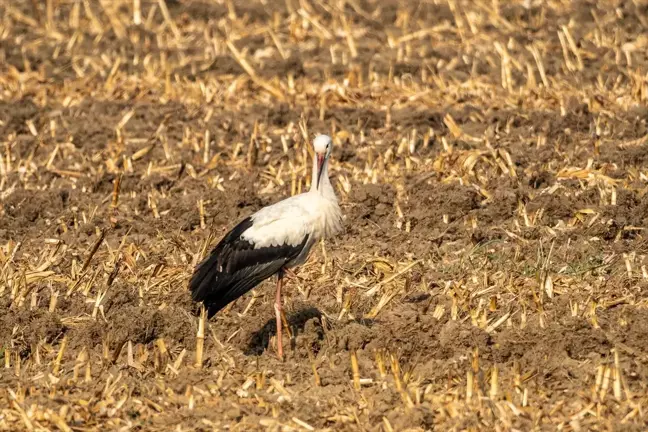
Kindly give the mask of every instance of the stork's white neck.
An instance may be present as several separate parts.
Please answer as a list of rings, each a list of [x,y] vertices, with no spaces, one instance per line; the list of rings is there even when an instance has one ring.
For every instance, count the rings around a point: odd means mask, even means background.
[[[313,163],[312,176],[310,192],[313,193],[318,194],[326,198],[331,199],[337,201],[337,199],[333,188],[330,182],[328,170],[328,159],[324,161],[322,167],[322,171],[319,184],[319,188],[317,182],[318,175],[317,158],[313,157]]]

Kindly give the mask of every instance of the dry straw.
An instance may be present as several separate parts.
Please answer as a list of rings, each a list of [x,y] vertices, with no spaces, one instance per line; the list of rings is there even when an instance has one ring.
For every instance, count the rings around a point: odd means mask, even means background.
[[[0,430],[229,430],[459,430],[553,430],[646,429],[644,373],[648,269],[645,219],[647,130],[641,109],[648,99],[645,15],[639,2],[599,1],[596,8],[576,2],[467,1],[405,2],[304,0],[280,2],[133,0],[51,0],[7,2],[0,7],[0,298]],[[330,133],[335,145],[330,174],[346,218],[346,233],[313,249],[313,256],[289,278],[284,324],[291,343],[284,363],[275,360],[263,304],[271,300],[264,285],[207,321],[205,309],[194,308],[185,291],[192,269],[234,222],[259,206],[309,189],[312,135]]]

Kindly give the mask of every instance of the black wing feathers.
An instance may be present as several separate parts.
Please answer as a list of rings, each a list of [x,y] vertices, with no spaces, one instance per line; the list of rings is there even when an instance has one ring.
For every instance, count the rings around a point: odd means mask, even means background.
[[[286,245],[267,247],[255,249],[253,244],[240,237],[253,223],[250,217],[240,223],[229,232],[197,267],[191,280],[189,286],[194,301],[203,301],[210,317],[230,303],[244,294],[266,279],[277,273],[286,263],[298,256],[307,241],[307,235],[301,244],[296,246]]]

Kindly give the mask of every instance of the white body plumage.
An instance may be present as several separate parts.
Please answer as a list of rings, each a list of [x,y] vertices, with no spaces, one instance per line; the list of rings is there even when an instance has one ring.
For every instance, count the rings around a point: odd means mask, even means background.
[[[297,247],[308,235],[308,249],[321,238],[328,238],[338,233],[341,229],[341,213],[337,201],[309,191],[292,197],[262,209],[251,216],[253,225],[242,234],[242,238],[253,244],[255,249],[286,244]],[[304,262],[296,259],[289,264],[294,265]],[[309,254],[307,250],[302,252],[299,256]]]

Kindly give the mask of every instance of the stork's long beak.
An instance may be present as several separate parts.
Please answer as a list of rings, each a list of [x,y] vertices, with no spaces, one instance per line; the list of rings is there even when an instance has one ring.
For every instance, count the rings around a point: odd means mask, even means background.
[[[322,154],[317,153],[317,188],[319,191],[320,180],[321,178],[323,165],[325,161],[325,156]]]

